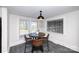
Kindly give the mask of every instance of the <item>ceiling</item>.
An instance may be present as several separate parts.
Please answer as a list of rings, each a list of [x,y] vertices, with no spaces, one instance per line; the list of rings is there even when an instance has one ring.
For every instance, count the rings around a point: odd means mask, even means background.
[[[49,18],[54,16],[59,15],[70,12],[74,11],[79,10],[79,6],[6,6],[8,9],[9,13],[20,15],[24,16],[29,17],[37,18],[39,16],[40,10],[44,11],[42,13],[45,18]]]

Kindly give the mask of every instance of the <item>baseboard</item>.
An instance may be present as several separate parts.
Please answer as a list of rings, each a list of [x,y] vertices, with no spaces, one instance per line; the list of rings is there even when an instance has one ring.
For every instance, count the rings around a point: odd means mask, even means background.
[[[58,42],[56,41],[49,40],[55,43],[56,44],[58,44],[68,48],[75,51],[79,52],[79,47],[74,45],[69,45],[59,41]]]
[[[61,44],[57,42],[53,42],[55,43],[63,46],[75,51],[79,52],[79,48],[77,46],[71,45],[73,46],[68,46],[65,44],[61,43]],[[16,42],[15,42],[8,47],[10,47],[15,46],[21,44],[25,42],[24,40],[20,40]],[[51,39],[50,41],[52,41]]]
[[[19,40],[11,44],[10,45],[9,47],[15,46],[21,44],[25,42],[24,40]]]
[[[78,47],[73,45],[74,46],[70,46],[62,45],[72,50],[79,52],[79,48]]]
[[[62,44],[54,42],[55,43],[63,46],[75,51],[79,52],[79,48],[77,46],[73,45],[69,46],[67,45],[62,43]]]

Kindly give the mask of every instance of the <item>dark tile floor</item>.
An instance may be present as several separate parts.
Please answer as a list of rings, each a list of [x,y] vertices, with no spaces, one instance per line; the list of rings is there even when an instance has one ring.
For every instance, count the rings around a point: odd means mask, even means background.
[[[44,53],[79,53],[76,51],[74,51],[68,48],[54,43],[49,41],[49,50],[48,52],[47,45],[45,43],[43,47],[44,47]],[[24,43],[16,46],[11,47],[9,53],[24,53],[24,49],[25,45]],[[26,53],[31,53],[31,50],[32,48],[30,44],[28,44],[26,49]],[[41,53],[41,51],[35,51],[35,53]]]

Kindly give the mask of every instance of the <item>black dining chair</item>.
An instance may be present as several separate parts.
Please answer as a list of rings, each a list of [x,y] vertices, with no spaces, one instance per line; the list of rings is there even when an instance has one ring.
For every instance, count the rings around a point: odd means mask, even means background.
[[[48,50],[49,52],[49,43],[48,38],[49,40],[49,33],[46,38],[47,40],[47,44]]]
[[[49,52],[49,39],[48,41],[49,37],[49,35],[48,33],[46,37],[41,37],[43,38],[45,43],[46,43],[48,50]]]
[[[25,46],[24,53],[26,53],[27,44],[30,43],[31,44],[32,39],[31,38],[26,36],[25,34],[24,36],[25,42]]]

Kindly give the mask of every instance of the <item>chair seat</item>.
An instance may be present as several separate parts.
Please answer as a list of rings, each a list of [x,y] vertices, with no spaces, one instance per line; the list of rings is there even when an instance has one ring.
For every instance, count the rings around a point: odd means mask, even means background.
[[[43,40],[41,39],[35,39],[37,40],[32,40],[32,45],[36,46],[40,46],[43,45]]]

